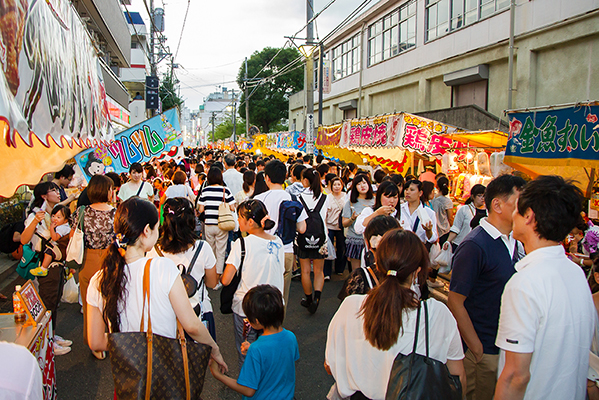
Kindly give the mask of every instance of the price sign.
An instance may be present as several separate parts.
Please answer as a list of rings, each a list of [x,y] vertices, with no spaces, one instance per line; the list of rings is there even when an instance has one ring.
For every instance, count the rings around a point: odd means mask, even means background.
[[[43,303],[40,297],[31,280],[28,280],[22,287],[19,293],[19,297],[20,297],[25,310],[28,315],[29,319],[32,319],[36,323],[38,323],[46,312],[46,308]]]

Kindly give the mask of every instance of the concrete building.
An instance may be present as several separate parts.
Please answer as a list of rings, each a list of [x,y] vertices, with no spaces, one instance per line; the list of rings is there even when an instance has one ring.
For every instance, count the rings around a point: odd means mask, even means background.
[[[204,104],[200,105],[198,114],[199,120],[199,128],[201,136],[205,138],[203,144],[211,141],[212,125],[212,117],[214,114],[214,126],[215,128],[227,120],[232,120],[233,104],[233,96],[232,91],[228,91],[227,88],[222,88],[222,92],[217,92],[211,93],[208,97],[204,99]]]
[[[128,108],[130,99],[128,91],[120,80],[121,68],[130,68],[131,60],[131,37],[127,23],[121,9],[121,4],[119,0],[73,0],[72,3],[82,20],[87,23],[87,27],[93,40],[100,50],[99,55],[102,72],[108,100],[108,104],[112,122],[117,132],[128,126],[129,122]],[[130,5],[130,0],[123,0],[125,4]]]
[[[323,125],[329,125],[350,118],[370,116],[405,111],[469,129],[495,129],[507,126],[502,112],[508,108],[508,64],[510,25],[510,0],[381,0],[324,43],[326,59],[331,60],[331,93],[323,95]],[[599,99],[599,0],[516,0],[513,100],[512,108],[552,105]],[[305,126],[304,93],[299,92],[290,97],[289,122],[300,129]],[[318,91],[315,90],[315,121],[318,122]]]
[[[145,77],[150,74],[150,63],[148,57],[150,52],[148,42],[149,33],[139,12],[125,11],[124,15],[128,25],[130,35],[131,49],[131,59],[130,68],[122,68],[120,77],[124,85],[127,89],[131,100],[129,104],[130,118],[131,125],[137,124],[150,117],[145,105]]]

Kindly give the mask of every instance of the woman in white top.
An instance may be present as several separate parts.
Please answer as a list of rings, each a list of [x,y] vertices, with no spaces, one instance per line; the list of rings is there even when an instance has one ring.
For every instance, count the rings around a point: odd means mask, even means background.
[[[235,194],[234,199],[235,197],[235,203],[238,205],[249,199],[249,198],[253,196],[256,177],[256,175],[254,171],[249,170],[244,172],[243,177],[243,181],[242,190]]]
[[[114,223],[116,240],[109,248],[101,269],[93,276],[87,293],[89,346],[94,351],[106,351],[108,342],[106,332],[139,332],[143,309],[143,281],[145,265],[148,259],[145,255],[157,242],[159,232],[157,208],[150,202],[134,197],[121,204],[117,210]],[[143,318],[145,322],[144,332],[147,328],[147,309],[151,310],[153,333],[170,338],[176,338],[178,319],[184,330],[197,342],[206,344],[212,347],[212,357],[219,365],[223,372],[228,369],[215,342],[208,331],[195,314],[189,300],[182,280],[175,264],[167,258],[153,258],[150,265],[150,306],[146,308]]]
[[[242,302],[245,295],[253,287],[263,284],[273,285],[283,293],[284,287],[285,257],[282,240],[278,237],[264,232],[275,227],[275,222],[271,220],[263,203],[259,200],[252,199],[242,203],[238,208],[239,225],[242,232],[248,233],[247,237],[238,239],[232,246],[221,281],[223,285],[228,286],[241,266],[241,278],[232,302],[232,307],[234,318],[235,342],[240,368],[245,360],[245,355],[241,351],[241,345],[243,341],[245,326],[244,320],[246,316],[242,307]],[[251,343],[257,339],[259,333],[252,328],[246,326],[247,332],[246,342]],[[241,239],[245,243],[245,256],[241,265],[242,255]]]
[[[454,253],[458,246],[471,231],[471,221],[476,215],[478,210],[484,210],[485,206],[484,197],[486,187],[480,184],[477,184],[472,187],[470,197],[462,207],[457,211],[446,242],[447,243],[451,243]],[[444,243],[443,249],[447,249],[449,245]]]
[[[396,184],[389,180],[382,182],[377,191],[374,206],[364,208],[356,220],[354,227],[356,233],[362,235],[371,220],[380,215],[391,216],[399,220],[400,216],[400,209],[401,205],[399,201],[399,197],[400,191]]]
[[[130,181],[129,181],[121,186],[118,193],[118,198],[123,201],[135,196],[148,200],[152,202],[154,198],[154,193],[153,186],[149,183],[142,181],[143,173],[143,166],[139,163],[132,163],[129,170]]]
[[[299,199],[307,210],[306,231],[297,237],[298,255],[301,271],[301,281],[305,296],[301,301],[301,305],[307,308],[310,313],[314,314],[318,307],[324,283],[324,261],[327,256],[326,249],[326,243],[328,232],[326,224],[326,217],[328,206],[328,198],[322,191],[320,174],[314,168],[307,168],[302,173],[302,184],[306,190],[299,194]],[[314,274],[314,294],[310,274],[312,269]],[[313,218],[310,213],[314,211]],[[321,226],[320,230],[315,228]]]
[[[196,197],[191,188],[186,182],[187,178],[185,172],[179,170],[174,173],[172,182],[174,183],[167,188],[160,200],[160,205],[163,205],[167,199],[176,198],[185,198],[193,203]]]
[[[173,261],[182,273],[187,273],[195,279],[198,285],[197,290],[189,299],[195,313],[208,329],[212,337],[216,340],[215,325],[212,306],[206,287],[214,288],[218,282],[215,266],[216,260],[211,248],[207,243],[199,239],[195,232],[195,214],[193,205],[188,199],[182,198],[167,199],[164,208],[164,222],[160,229],[160,238],[157,245],[148,254],[149,258],[163,256]],[[190,264],[194,258],[196,259],[193,265]],[[194,256],[199,249],[198,257]]]
[[[401,205],[401,214],[400,223],[403,229],[409,230],[415,233],[425,245],[429,249],[432,244],[436,242],[438,238],[436,216],[435,212],[431,209],[423,206],[421,201],[422,195],[422,182],[418,180],[410,180],[406,182],[404,194],[406,202]]]
[[[345,256],[345,239],[341,214],[345,205],[346,195],[343,191],[344,186],[342,181],[339,177],[335,177],[330,180],[329,184],[331,192],[328,195],[328,204],[326,220],[326,224],[328,232],[328,239],[335,244],[335,249],[336,257],[334,262],[335,266],[335,274],[343,274],[347,260]],[[325,260],[324,267],[324,272],[325,280],[330,279],[333,265],[333,260]]]
[[[416,327],[417,308],[421,306],[416,294],[411,288],[414,281],[428,273],[429,257],[424,246],[417,236],[406,230],[396,229],[386,233],[377,246],[376,267],[381,280],[367,295],[351,295],[345,299],[329,325],[325,355],[325,368],[337,381],[327,397],[347,398],[357,393],[369,399],[384,399],[387,386],[394,360],[399,353],[406,355],[412,353],[415,329],[419,331],[416,353],[426,356],[425,327],[424,320]],[[429,340],[429,357],[446,364],[451,374],[460,376],[463,392],[466,391],[465,373],[462,360],[464,355],[456,321],[447,307],[437,300],[429,299],[426,303],[428,310]]]

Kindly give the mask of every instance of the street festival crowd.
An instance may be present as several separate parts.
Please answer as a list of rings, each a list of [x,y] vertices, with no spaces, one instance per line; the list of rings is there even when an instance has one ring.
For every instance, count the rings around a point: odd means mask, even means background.
[[[67,354],[73,341],[60,337],[56,317],[66,274],[78,274],[86,343],[95,357],[106,359],[111,333],[147,331],[150,323],[153,334],[176,339],[179,324],[191,340],[209,346],[209,369],[215,378],[249,399],[294,399],[296,362],[300,356],[295,335],[283,327],[286,308],[303,306],[307,315],[317,312],[326,281],[334,274],[350,273],[338,296],[342,301],[328,327],[324,368],[335,380],[327,399],[390,399],[404,395],[424,399],[599,399],[599,363],[596,330],[599,305],[599,261],[594,262],[599,241],[599,229],[582,213],[583,195],[575,184],[556,176],[541,176],[527,182],[517,175],[501,175],[485,185],[473,185],[469,200],[454,213],[447,176],[428,171],[418,176],[387,173],[384,169],[364,170],[320,157],[293,155],[285,163],[271,156],[188,148],[185,158],[131,165],[129,174],[93,175],[82,193],[66,196],[75,172],[70,164],[35,186],[24,226],[16,228],[12,239],[41,253],[39,264],[32,268],[44,304],[52,313],[54,354]],[[221,291],[221,312],[233,314],[235,343],[217,343],[213,310],[207,288]],[[64,269],[64,253],[78,226],[84,232],[85,260],[80,271]],[[438,276],[440,254],[451,255],[451,276],[447,305],[429,295],[442,285]],[[218,346],[236,346],[240,376],[231,378]],[[300,279],[304,294],[300,304],[288,304],[291,278]]]

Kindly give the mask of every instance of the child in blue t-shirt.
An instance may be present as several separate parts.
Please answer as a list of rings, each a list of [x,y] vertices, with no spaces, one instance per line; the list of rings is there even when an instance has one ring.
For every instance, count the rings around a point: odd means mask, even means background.
[[[243,300],[242,307],[252,327],[256,330],[263,330],[262,335],[250,345],[246,341],[242,345],[242,351],[247,352],[246,357],[237,381],[223,374],[211,359],[210,364],[210,369],[214,377],[232,389],[242,394],[244,399],[251,398],[251,400],[272,399],[290,400],[294,398],[295,386],[295,363],[299,358],[298,344],[295,335],[281,326],[284,318],[284,309],[281,291],[270,285],[258,285],[248,291]]]

